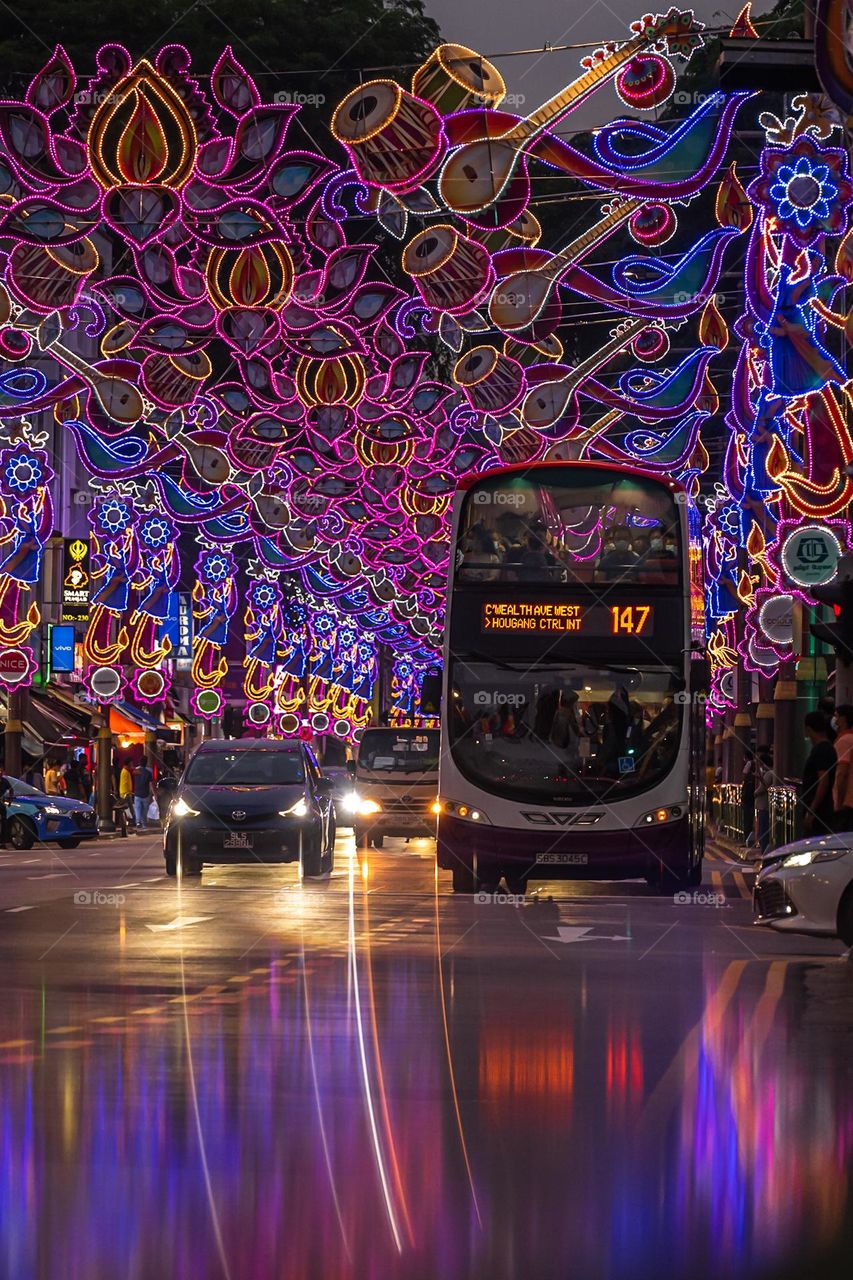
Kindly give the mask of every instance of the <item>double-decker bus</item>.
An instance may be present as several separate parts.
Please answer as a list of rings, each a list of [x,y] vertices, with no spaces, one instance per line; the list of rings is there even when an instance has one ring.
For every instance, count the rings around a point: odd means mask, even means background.
[[[456,892],[494,888],[503,877],[512,892],[524,892],[528,878],[644,878],[665,893],[701,882],[704,817],[704,693],[708,664],[693,645],[699,584],[689,548],[687,494],[679,484],[638,470],[583,462],[541,463],[504,467],[463,480],[456,495],[445,646],[437,854],[439,867],[451,869]]]

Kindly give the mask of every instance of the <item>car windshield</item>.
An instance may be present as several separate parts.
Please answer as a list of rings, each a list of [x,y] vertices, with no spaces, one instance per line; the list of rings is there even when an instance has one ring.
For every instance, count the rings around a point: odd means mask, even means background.
[[[199,752],[190,763],[183,781],[192,786],[275,786],[297,784],[304,782],[304,773],[301,753],[297,751],[249,750]]]
[[[457,559],[457,582],[461,585],[479,582],[515,582],[536,584],[629,582],[644,585],[678,585],[680,573],[678,520],[676,502],[664,483],[615,472],[554,469],[520,475],[505,475],[482,479],[467,492],[461,514]]]
[[[382,730],[366,730],[359,745],[358,766],[374,772],[435,772],[438,768],[440,733],[436,730]]]
[[[559,662],[535,669],[524,663],[500,663],[456,660],[451,671],[449,733],[452,754],[459,768],[472,782],[490,792],[510,798],[574,804],[611,799],[650,788],[671,771],[677,755],[681,731],[680,678],[673,669],[655,666],[616,667]]]
[[[46,797],[44,792],[19,779],[10,777],[9,780],[16,796],[23,796]]]

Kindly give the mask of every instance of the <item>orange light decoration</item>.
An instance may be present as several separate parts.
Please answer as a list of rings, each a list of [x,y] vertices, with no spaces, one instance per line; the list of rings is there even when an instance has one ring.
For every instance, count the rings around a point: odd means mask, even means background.
[[[324,360],[317,360],[306,357],[301,358],[296,366],[295,381],[300,398],[307,407],[342,404],[352,407],[361,400],[367,376],[364,364],[359,354],[351,354]]]
[[[212,250],[208,257],[205,275],[210,300],[218,310],[226,310],[233,307],[281,309],[288,301],[292,291],[295,273],[292,259],[286,246],[280,240],[238,249],[222,248]]]
[[[751,15],[751,0],[748,0],[739,13],[733,25],[729,34],[730,38],[739,38],[744,39],[748,38],[759,39],[759,34],[752,22]]]
[[[146,59],[141,59],[128,76],[117,84],[98,107],[90,124],[87,140],[93,175],[103,188],[109,189],[127,184],[165,186],[179,189],[190,179],[195,161],[197,140],[195,127],[191,116],[180,96]]]
[[[733,227],[742,232],[747,231],[751,226],[754,215],[753,208],[737,175],[736,163],[733,162],[718,187],[715,205],[716,218],[721,226]]]
[[[701,315],[698,328],[698,334],[701,345],[715,346],[720,351],[725,349],[729,341],[729,333],[728,328],[716,304],[716,298],[711,296],[706,304]]]

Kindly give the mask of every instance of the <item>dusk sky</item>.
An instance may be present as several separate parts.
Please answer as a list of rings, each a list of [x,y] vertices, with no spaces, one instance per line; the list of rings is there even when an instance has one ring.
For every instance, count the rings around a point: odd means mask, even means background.
[[[594,0],[582,5],[567,4],[565,0],[525,0],[521,3],[485,3],[481,0],[426,0],[426,11],[439,23],[445,40],[460,43],[493,58],[507,84],[509,94],[524,95],[523,103],[511,109],[528,114],[578,75],[580,60],[589,49],[542,52],[542,45],[583,44],[626,38],[631,21],[648,11],[667,11],[669,4],[661,4],[656,10],[644,0]],[[612,89],[604,88],[572,116],[572,123],[584,128],[603,123],[624,109]],[[710,27],[731,27],[741,5],[737,0],[728,8],[721,8],[711,0],[700,0],[692,6],[698,18]],[[753,17],[773,7],[773,0],[754,0]],[[539,51],[531,55],[511,57],[493,55],[535,47]],[[676,68],[685,65],[677,60]]]

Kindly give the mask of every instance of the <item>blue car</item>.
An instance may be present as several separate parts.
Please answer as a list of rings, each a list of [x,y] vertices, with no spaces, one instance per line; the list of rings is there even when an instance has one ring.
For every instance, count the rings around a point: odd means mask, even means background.
[[[7,804],[8,842],[17,850],[29,850],[36,841],[43,843],[56,843],[62,848],[76,848],[83,840],[98,838],[97,816],[91,805],[77,800],[45,793],[16,778],[10,778],[15,798]]]

